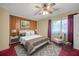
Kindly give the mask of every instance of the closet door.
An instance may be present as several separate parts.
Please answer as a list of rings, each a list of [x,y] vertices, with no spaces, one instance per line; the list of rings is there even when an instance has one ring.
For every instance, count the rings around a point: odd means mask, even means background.
[[[79,13],[78,15],[74,15],[74,49],[78,49],[79,51]]]

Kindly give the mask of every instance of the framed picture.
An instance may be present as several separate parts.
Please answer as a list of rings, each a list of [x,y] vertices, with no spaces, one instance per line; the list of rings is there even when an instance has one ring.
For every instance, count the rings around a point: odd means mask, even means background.
[[[25,20],[21,20],[21,28],[30,28],[30,21]]]

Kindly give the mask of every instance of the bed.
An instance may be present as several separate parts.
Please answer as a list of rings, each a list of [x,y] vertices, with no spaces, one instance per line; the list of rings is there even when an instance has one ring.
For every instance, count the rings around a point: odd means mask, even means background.
[[[22,34],[24,35],[19,37],[21,38],[19,40],[21,45],[22,43],[26,49],[28,53],[28,54],[32,54],[35,50],[47,43],[49,42],[49,39],[46,37],[44,37],[40,35],[34,33],[34,31],[32,31],[28,30],[30,31],[23,30],[25,31],[20,31],[20,33],[25,33],[27,35]]]

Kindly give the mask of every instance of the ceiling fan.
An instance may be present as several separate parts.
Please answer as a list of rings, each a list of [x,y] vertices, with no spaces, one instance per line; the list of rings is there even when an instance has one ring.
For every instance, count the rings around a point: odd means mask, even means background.
[[[35,12],[35,16],[37,14],[41,15],[52,14],[53,12],[53,11],[57,10],[53,7],[57,4],[53,3],[42,3],[39,5],[34,7],[38,9],[36,13]]]

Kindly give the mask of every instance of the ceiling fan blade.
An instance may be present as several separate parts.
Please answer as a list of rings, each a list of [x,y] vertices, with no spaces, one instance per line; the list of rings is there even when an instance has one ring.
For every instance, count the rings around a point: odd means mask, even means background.
[[[38,10],[35,14],[35,15],[39,14],[39,15],[43,13],[43,11],[46,11],[50,14],[54,13],[52,12],[57,10],[59,9],[55,9],[54,6],[55,5],[57,4],[53,3],[41,3],[40,5],[36,6],[35,6]]]
[[[52,11],[48,11],[49,14],[52,14],[54,12]]]
[[[34,6],[37,8],[42,8],[39,6]]]
[[[50,3],[50,7],[51,6],[57,5],[54,3]]]
[[[53,14],[52,13],[59,10],[59,8],[54,8],[50,10],[48,10],[49,14]]]
[[[33,15],[36,15],[40,13],[42,11],[40,10],[36,11],[37,12]]]
[[[61,8],[54,8],[54,11],[57,11]]]
[[[57,11],[61,8],[52,8],[48,11]]]

